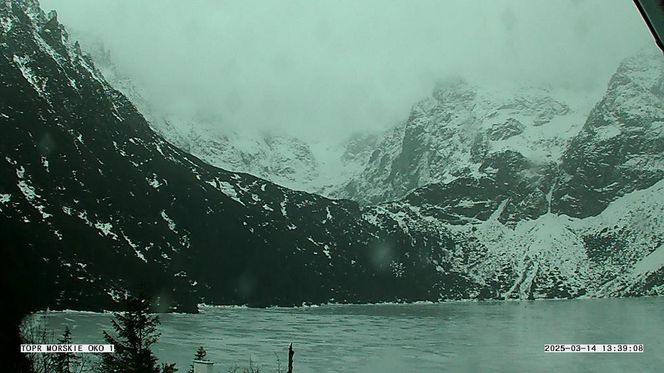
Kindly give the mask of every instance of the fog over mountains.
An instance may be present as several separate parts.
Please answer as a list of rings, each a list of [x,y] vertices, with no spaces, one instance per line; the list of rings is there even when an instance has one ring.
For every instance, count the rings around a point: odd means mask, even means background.
[[[369,175],[364,170],[373,142],[383,138],[406,120],[413,105],[447,82],[460,79],[481,90],[485,100],[503,101],[529,90],[571,106],[570,114],[578,126],[605,91],[607,82],[623,58],[653,43],[632,3],[597,1],[530,2],[516,6],[512,1],[493,1],[489,4],[425,1],[412,4],[405,2],[319,2],[315,4],[300,1],[224,2],[201,0],[189,5],[174,1],[118,1],[44,0],[45,8],[60,9],[60,21],[67,25],[112,85],[128,96],[159,132],[171,142],[211,164],[230,170],[247,172],[288,187],[335,197],[351,197],[353,188]],[[384,191],[387,200],[427,183],[427,175],[418,183],[401,185],[402,192]]]
[[[121,67],[91,47],[88,54],[60,22],[57,13],[44,14],[36,0],[8,0],[0,3],[0,93],[0,150],[0,222],[8,259],[3,270],[7,283],[21,284],[20,296],[28,308],[111,309],[127,293],[143,287],[163,310],[195,310],[198,302],[262,306],[333,302],[436,301],[467,299],[554,298],[660,295],[664,288],[664,198],[664,58],[654,47],[626,58],[605,78],[608,83],[598,97],[549,85],[485,85],[463,78],[438,79],[430,95],[414,99],[392,127],[351,137],[347,142],[315,143],[286,134],[216,127],[213,119],[174,113],[150,100],[142,85],[123,75]]]
[[[43,0],[45,10],[57,9],[60,19],[90,53],[92,43],[101,42],[120,72],[141,88],[143,96],[160,111],[188,119],[196,119],[196,124],[244,131],[248,129],[297,137],[306,140],[345,140],[356,131],[385,131],[404,120],[413,104],[431,93],[439,81],[456,75],[485,87],[533,85],[593,94],[599,99],[611,75],[623,58],[652,43],[651,38],[632,2],[595,0],[527,1],[497,0],[488,2],[423,0],[418,2],[369,0],[325,0],[314,2],[295,0],[228,1],[196,0],[192,3],[173,0]]]

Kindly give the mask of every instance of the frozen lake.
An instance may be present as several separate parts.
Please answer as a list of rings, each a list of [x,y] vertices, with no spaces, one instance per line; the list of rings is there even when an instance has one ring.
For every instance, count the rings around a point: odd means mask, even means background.
[[[232,365],[247,366],[249,359],[264,372],[276,372],[278,355],[283,369],[286,365],[288,344],[292,341],[295,352],[294,372],[477,372],[488,371],[523,372],[652,372],[661,371],[664,364],[664,297],[574,300],[393,305],[332,305],[319,307],[255,309],[216,307],[205,307],[198,315],[160,314],[162,337],[155,351],[162,361],[176,362],[181,373],[186,371],[197,346],[202,345],[207,349],[209,358],[215,362],[215,372],[226,372]],[[72,329],[75,343],[103,343],[102,329],[110,330],[110,314],[70,312],[50,312],[45,319],[58,335],[67,323]],[[644,343],[645,353],[576,353],[554,354],[542,352],[545,343]]]

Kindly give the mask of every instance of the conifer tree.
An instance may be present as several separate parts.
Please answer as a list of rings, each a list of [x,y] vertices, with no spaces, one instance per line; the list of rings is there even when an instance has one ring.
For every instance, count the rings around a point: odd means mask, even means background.
[[[195,355],[195,360],[205,360],[206,358],[207,353],[203,346],[199,346]]]
[[[159,322],[158,316],[149,314],[150,305],[148,300],[142,296],[128,298],[126,306],[126,311],[114,313],[112,324],[115,334],[114,336],[104,331],[104,337],[107,343],[115,345],[115,353],[102,354],[102,367],[104,372],[119,373],[157,373],[161,371],[155,355],[151,350],[151,346],[156,343],[160,335],[157,329]]]
[[[196,352],[193,360],[206,360],[206,357],[207,353],[203,346],[199,346],[199,347]],[[192,373],[194,372],[194,368],[192,363],[188,372],[188,373]]]
[[[72,373],[75,371],[75,367],[78,366],[78,362],[79,358],[75,353],[71,352],[64,353],[60,353],[52,354],[53,363],[55,372],[60,373]],[[58,341],[59,344],[72,344],[71,332],[68,326],[66,326],[62,336]]]

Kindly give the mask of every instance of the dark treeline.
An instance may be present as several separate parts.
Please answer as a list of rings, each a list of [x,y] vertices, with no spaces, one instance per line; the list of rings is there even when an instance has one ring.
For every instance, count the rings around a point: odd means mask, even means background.
[[[158,315],[152,313],[151,303],[143,294],[135,297],[128,297],[125,302],[125,311],[114,313],[111,321],[112,331],[102,331],[106,343],[114,345],[116,352],[97,355],[87,354],[79,355],[71,352],[46,354],[37,353],[19,354],[15,360],[12,371],[24,373],[174,373],[179,371],[175,363],[160,362],[152,350],[153,345],[158,342],[160,335],[158,328],[160,323]],[[16,344],[22,343],[31,344],[73,344],[71,329],[67,325],[62,335],[56,340],[44,321],[34,316],[28,316],[19,327]],[[242,368],[236,365],[226,369],[229,373],[257,373],[261,371],[250,359],[248,367]],[[199,346],[192,357],[194,362],[207,362],[207,352],[203,346]],[[293,351],[291,343],[288,353],[288,373],[293,372]],[[277,373],[284,373],[277,355]],[[186,372],[194,373],[193,361]],[[18,347],[12,350],[19,351]]]

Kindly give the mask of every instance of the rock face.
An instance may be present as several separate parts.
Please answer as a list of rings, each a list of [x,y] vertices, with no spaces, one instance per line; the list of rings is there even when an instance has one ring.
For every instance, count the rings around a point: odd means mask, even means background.
[[[494,90],[482,89],[460,80],[440,84],[431,97],[415,105],[408,119],[382,140],[373,151],[365,169],[337,194],[367,204],[402,199],[421,208],[429,214],[452,224],[466,224],[487,220],[505,200],[506,204],[501,210],[500,221],[512,223],[541,216],[549,210],[548,196],[558,177],[561,156],[569,143],[582,127],[588,104],[576,101],[567,104],[553,98],[550,91],[540,89]]]
[[[585,122],[576,120],[580,109],[552,98],[546,91],[532,90],[518,94],[488,93],[458,80],[440,86],[432,97],[415,106],[409,118],[372,147],[367,140],[348,147],[347,158],[352,161],[369,156],[369,166],[343,192],[365,202],[403,198],[362,208],[355,202],[294,191],[250,175],[217,168],[178,148],[153,131],[136,107],[107,81],[54,17],[45,15],[34,0],[7,0],[0,2],[0,152],[0,236],[6,259],[2,263],[2,283],[33,308],[110,309],[128,292],[144,288],[162,309],[193,310],[198,302],[263,306],[326,302],[360,302],[504,298],[535,298],[661,294],[664,281],[662,171],[661,58],[628,60],[613,78],[606,95]],[[265,144],[306,158],[306,151],[286,139]],[[593,173],[591,163],[601,171]]]
[[[576,217],[595,216],[618,197],[635,190],[646,189],[664,177],[664,65],[661,55],[642,53],[624,61],[611,79],[605,96],[593,109],[582,130],[573,140],[562,158],[562,178],[554,193],[554,210]]]
[[[595,216],[605,209],[612,200],[632,191],[648,188],[664,176],[663,106],[664,62],[659,54],[643,52],[624,61],[610,80],[607,91],[593,109],[585,97],[567,97],[565,101],[553,98],[563,94],[537,89],[505,90],[498,92],[475,87],[463,81],[453,81],[440,85],[431,97],[415,105],[408,119],[381,140],[373,151],[365,169],[335,195],[355,200],[366,205],[405,198],[458,223],[470,221],[475,218],[483,220],[494,212],[503,199],[510,197],[500,218],[502,222],[536,218],[547,212],[549,195],[551,211],[575,217]]]
[[[545,169],[558,160],[568,142],[581,129],[589,104],[573,102],[573,107],[555,97],[555,93],[542,89],[529,88],[497,90],[487,90],[460,80],[453,80],[439,84],[430,98],[425,99],[414,106],[407,120],[397,127],[381,141],[372,152],[365,170],[338,192],[339,196],[352,199],[364,204],[370,204],[399,199],[420,187],[435,183],[447,183],[466,177],[493,177],[495,172],[502,170],[501,163],[507,162],[506,167],[513,168],[517,158],[521,158],[519,171],[529,180],[535,169]]]

